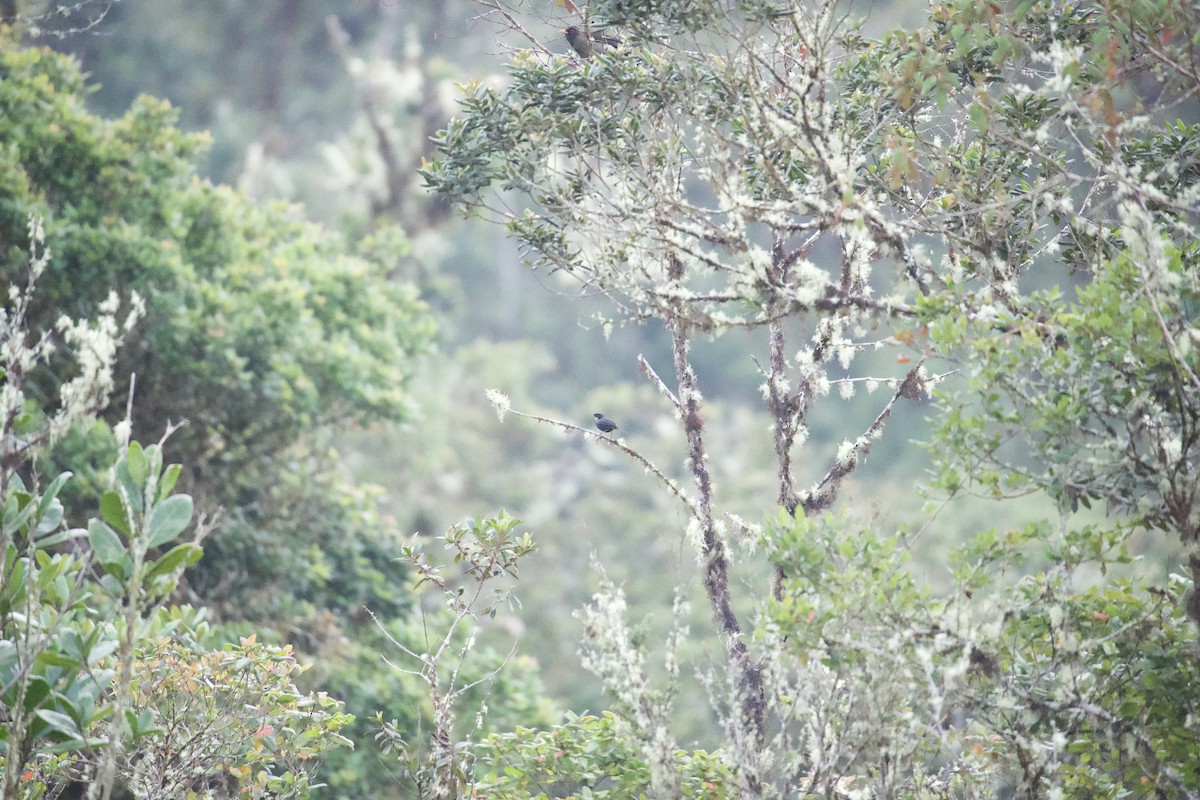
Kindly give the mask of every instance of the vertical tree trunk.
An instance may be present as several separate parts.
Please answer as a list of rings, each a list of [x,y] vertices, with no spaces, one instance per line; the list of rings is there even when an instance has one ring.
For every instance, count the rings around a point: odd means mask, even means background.
[[[765,743],[766,707],[762,668],[752,659],[743,637],[743,631],[731,603],[728,584],[729,565],[724,542],[714,522],[712,510],[713,487],[704,446],[702,420],[699,413],[701,396],[688,355],[690,345],[688,324],[675,316],[667,323],[671,334],[680,408],[688,445],[688,465],[698,489],[698,514],[703,536],[703,547],[706,560],[703,582],[718,627],[725,639],[729,664],[733,673],[733,708],[731,712],[732,733],[737,761],[742,771],[742,795],[746,798],[760,797],[762,793],[760,754]],[[677,257],[669,256],[671,270],[682,270]]]

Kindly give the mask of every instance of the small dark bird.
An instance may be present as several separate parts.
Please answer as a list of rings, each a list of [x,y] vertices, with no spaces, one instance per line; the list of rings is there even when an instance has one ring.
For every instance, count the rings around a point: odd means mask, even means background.
[[[562,32],[573,49],[584,59],[590,59],[597,49],[603,50],[608,47],[616,47],[620,45],[620,39],[606,34],[598,30],[590,30],[590,36],[576,26],[567,26]]]
[[[607,418],[600,412],[595,412],[594,416],[596,420],[595,424],[598,429],[606,434],[618,429],[617,424],[611,420]]]

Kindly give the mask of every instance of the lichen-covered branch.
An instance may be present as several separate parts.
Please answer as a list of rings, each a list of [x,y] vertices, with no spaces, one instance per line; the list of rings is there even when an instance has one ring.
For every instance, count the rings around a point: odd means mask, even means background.
[[[724,638],[732,673],[734,712],[731,716],[733,745],[742,771],[740,775],[744,796],[755,797],[761,795],[762,783],[760,758],[766,732],[766,702],[762,669],[753,659],[743,638],[743,630],[733,607],[729,589],[729,565],[724,539],[713,517],[713,482],[708,468],[703,433],[704,424],[700,412],[701,393],[688,356],[690,342],[687,327],[676,319],[667,324],[671,337],[682,423],[687,439],[688,465],[697,486],[697,503],[704,564],[703,584],[718,627]]]

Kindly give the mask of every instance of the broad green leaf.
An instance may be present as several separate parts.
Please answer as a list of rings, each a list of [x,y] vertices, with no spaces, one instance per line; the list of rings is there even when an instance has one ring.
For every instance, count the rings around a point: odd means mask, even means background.
[[[129,444],[126,456],[126,460],[130,476],[136,485],[140,487],[145,485],[147,477],[147,462],[145,454],[139,442],[134,441]]]
[[[16,531],[25,525],[33,515],[38,506],[32,502],[32,496],[26,491],[12,491],[5,502],[3,517],[3,526],[6,531]]]
[[[86,531],[79,528],[74,528],[44,537],[38,538],[35,542],[36,547],[44,549],[61,543],[67,541],[81,538],[86,535]]]
[[[129,520],[121,495],[116,492],[109,491],[102,496],[100,504],[101,515],[108,524],[127,537],[132,537]]]
[[[123,459],[117,463],[116,471],[119,482],[126,491],[134,514],[140,514],[143,508],[142,497],[144,485],[134,481],[126,460]]]
[[[100,737],[87,737],[83,738],[73,737],[62,742],[51,746],[45,749],[46,754],[55,754],[95,748],[99,747],[107,743],[107,739]]]
[[[148,475],[156,478],[160,475],[162,468],[162,454],[161,447],[157,444],[153,444],[148,447],[144,451],[147,464]]]
[[[77,669],[83,666],[77,659],[68,655],[50,650],[44,650],[36,657],[36,663],[42,666],[52,666],[63,667],[71,669]]]
[[[61,502],[55,498],[48,504],[40,504],[36,519],[35,542],[37,536],[53,533],[60,525],[64,516],[64,510]]]
[[[110,572],[100,577],[100,584],[107,593],[113,596],[117,596],[121,594],[123,590],[122,582],[113,574]]]
[[[181,465],[177,464],[172,464],[166,469],[160,482],[158,493],[157,502],[161,502],[164,499],[169,496],[175,485],[181,472]]]
[[[43,492],[39,504],[38,513],[39,519],[44,518],[48,510],[57,498],[57,496],[62,487],[73,474],[68,471],[60,474],[52,480]]]
[[[118,640],[114,639],[106,639],[96,644],[89,649],[87,653],[87,662],[89,666],[93,666],[101,660],[116,651],[120,644]]]
[[[114,579],[113,585],[118,587],[112,594],[119,595],[124,592],[124,583],[132,574],[132,560],[127,554],[125,557],[112,562],[105,562],[102,564],[104,571],[108,574],[104,577],[110,577]]]
[[[31,676],[26,685],[26,691],[24,701],[24,707],[26,711],[31,711],[38,707],[51,693],[51,685],[46,679],[40,676]],[[15,683],[6,694],[5,699],[10,705],[16,701],[17,687]],[[7,696],[11,693],[11,699]]]
[[[6,550],[6,561],[3,578],[3,585],[0,589],[0,597],[11,599],[12,606],[18,603],[17,597],[25,591],[25,579],[27,564],[26,560],[17,557],[15,546],[10,545]]]
[[[152,513],[149,525],[149,546],[154,547],[167,543],[176,537],[191,521],[193,506],[192,498],[188,495],[177,495],[167,499],[157,506]]]
[[[88,535],[89,544],[96,556],[102,564],[120,563],[127,554],[126,549],[115,532],[101,521],[96,519],[89,520]]]
[[[147,573],[147,580],[151,580],[161,575],[169,574],[180,566],[191,566],[198,562],[203,553],[202,548],[191,543],[184,543],[176,546],[152,564]]]
[[[154,717],[151,711],[147,710],[136,716],[135,717],[132,711],[126,711],[126,720],[133,738],[136,739],[159,734],[164,730],[160,727],[152,725]]]

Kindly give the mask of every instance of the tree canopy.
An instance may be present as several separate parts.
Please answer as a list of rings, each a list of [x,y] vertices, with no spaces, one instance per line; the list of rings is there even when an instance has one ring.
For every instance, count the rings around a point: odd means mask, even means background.
[[[232,524],[241,524],[243,543],[216,537],[213,557],[227,546],[233,560],[213,559],[212,567],[291,576],[305,573],[286,558],[296,544],[279,541],[283,528],[258,536],[258,549],[244,539],[261,525],[252,509],[276,496],[281,510],[291,503],[269,466],[281,458],[305,460],[303,450],[322,427],[403,418],[407,408],[406,386],[432,333],[432,324],[412,287],[386,278],[405,245],[402,235],[384,231],[351,247],[337,234],[305,220],[300,209],[280,203],[260,208],[235,192],[199,179],[191,163],[205,139],[171,127],[175,112],[163,102],[143,97],[120,120],[103,120],[85,109],[85,83],[73,61],[48,51],[7,46],[3,51],[0,136],[8,144],[2,168],[6,201],[0,214],[0,238],[19,242],[31,214],[42,218],[57,267],[43,279],[31,326],[48,328],[60,313],[90,314],[113,287],[137,291],[146,299],[146,315],[118,366],[119,381],[107,419],[122,417],[132,387],[134,436],[157,437],[169,421],[189,421],[171,443],[187,470],[184,482],[214,506],[224,505]],[[12,251],[0,267],[8,281],[18,280],[24,265],[20,251]],[[291,523],[308,528],[329,525],[320,512]],[[329,511],[339,507],[337,499],[317,503]]]

